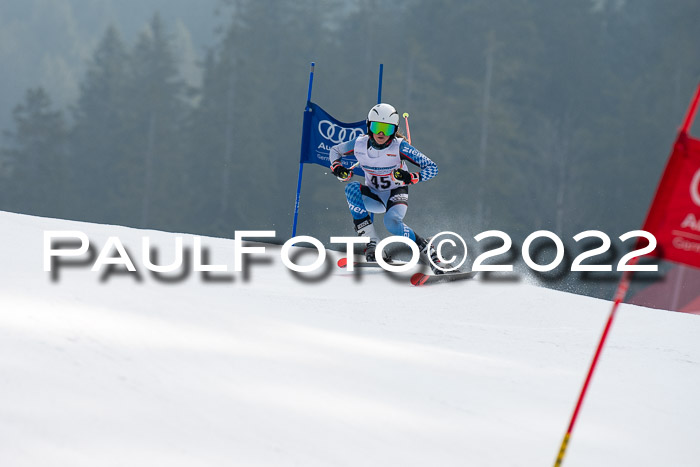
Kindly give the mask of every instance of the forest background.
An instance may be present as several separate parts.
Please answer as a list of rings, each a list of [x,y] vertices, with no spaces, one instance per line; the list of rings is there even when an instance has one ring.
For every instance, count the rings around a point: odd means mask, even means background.
[[[244,229],[276,230],[281,241],[291,236],[302,121],[310,62],[317,62],[312,99],[342,121],[360,121],[376,101],[379,63],[384,63],[383,100],[410,114],[413,144],[440,165],[439,177],[412,189],[407,222],[424,236],[451,229],[468,238],[488,229],[507,231],[517,244],[535,230],[550,229],[572,245],[571,237],[584,230],[599,229],[613,238],[641,226],[688,102],[700,79],[700,3],[695,0],[571,0],[312,1],[234,0],[4,0],[0,5],[0,154],[0,209],[34,215],[224,237]],[[310,166],[305,171],[298,233],[324,238],[354,234],[341,185],[324,167]],[[570,274],[549,282],[557,287],[609,298],[610,281],[581,282]]]

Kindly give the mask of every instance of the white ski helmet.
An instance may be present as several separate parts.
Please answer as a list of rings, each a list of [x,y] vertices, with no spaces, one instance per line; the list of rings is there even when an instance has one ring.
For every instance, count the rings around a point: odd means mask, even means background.
[[[392,105],[384,103],[380,103],[371,108],[368,115],[367,119],[367,123],[375,121],[380,122],[389,123],[397,126],[398,128],[399,122],[399,116],[397,111]]]

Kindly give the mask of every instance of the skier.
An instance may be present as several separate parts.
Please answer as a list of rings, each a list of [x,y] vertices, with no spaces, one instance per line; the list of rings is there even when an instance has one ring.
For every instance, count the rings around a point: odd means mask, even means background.
[[[365,249],[365,257],[368,262],[376,262],[375,251],[379,239],[369,213],[384,213],[384,225],[391,234],[410,238],[417,244],[422,255],[431,259],[430,264],[434,274],[442,274],[440,262],[433,244],[428,252],[429,240],[420,236],[403,222],[408,206],[408,186],[429,180],[438,174],[437,164],[406,142],[398,130],[399,116],[395,108],[388,104],[381,102],[370,109],[367,119],[367,133],[347,142],[332,147],[330,151],[330,167],[334,175],[342,182],[348,182],[353,176],[352,170],[342,166],[342,157],[354,155],[365,174],[365,183],[352,182],[347,185],[345,192],[357,235],[371,238]],[[408,172],[407,161],[420,167],[420,172]]]

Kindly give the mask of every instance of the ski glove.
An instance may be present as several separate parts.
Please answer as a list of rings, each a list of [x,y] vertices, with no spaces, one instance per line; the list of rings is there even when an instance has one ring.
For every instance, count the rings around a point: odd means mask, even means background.
[[[347,182],[352,178],[353,174],[352,170],[349,170],[343,166],[340,162],[334,161],[331,167],[333,174],[342,182]]]
[[[409,185],[414,184],[419,182],[420,178],[419,173],[412,173],[406,170],[400,168],[396,169],[392,172],[392,178],[397,181],[401,182],[405,185]]]

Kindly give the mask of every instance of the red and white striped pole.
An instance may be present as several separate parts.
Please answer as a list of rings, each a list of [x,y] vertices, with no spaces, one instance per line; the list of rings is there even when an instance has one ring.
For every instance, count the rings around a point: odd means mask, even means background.
[[[405,120],[406,129],[407,133],[407,139],[409,144],[413,144],[411,142],[410,130],[408,120],[409,115],[408,113],[404,113],[403,116]]]

